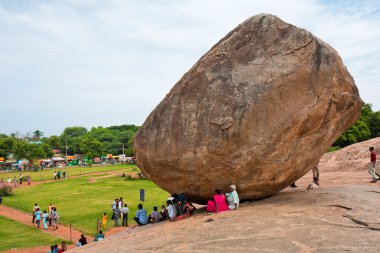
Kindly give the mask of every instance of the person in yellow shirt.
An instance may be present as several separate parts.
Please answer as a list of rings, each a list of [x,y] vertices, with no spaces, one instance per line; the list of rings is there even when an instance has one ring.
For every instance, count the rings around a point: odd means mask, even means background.
[[[104,229],[106,229],[107,223],[107,213],[104,213],[102,217],[102,224]]]

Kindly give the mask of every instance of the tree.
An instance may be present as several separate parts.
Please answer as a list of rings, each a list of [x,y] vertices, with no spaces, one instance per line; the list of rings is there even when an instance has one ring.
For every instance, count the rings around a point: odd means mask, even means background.
[[[66,127],[64,130],[64,131],[61,136],[64,136],[69,138],[72,137],[77,137],[85,135],[87,133],[87,129],[84,127],[79,126],[76,126],[72,127]]]
[[[374,116],[374,112],[372,110],[372,105],[370,104],[364,104],[361,110],[361,115],[357,122],[356,122],[341,135],[336,141],[333,145],[334,146],[344,147],[355,143],[367,140],[371,138],[372,138],[373,134],[371,133],[370,124],[371,121]]]
[[[12,155],[12,150],[14,145],[15,139],[2,134],[0,137],[0,157],[4,157],[6,159],[8,158],[11,153]]]
[[[30,164],[32,164],[34,160],[42,158],[47,158],[47,155],[41,146],[42,145],[26,142],[28,141],[21,140],[17,140],[14,145],[13,150],[13,155],[15,159],[24,159],[28,160]]]
[[[380,111],[378,111],[374,113],[373,114],[369,121],[369,126],[372,136],[372,138],[379,137],[380,135]]]
[[[39,130],[35,130],[33,133],[33,139],[36,140],[40,140],[41,138],[44,134],[43,132]]]
[[[103,144],[94,138],[90,136],[85,136],[82,140],[80,144],[80,149],[83,154],[89,158],[97,157],[103,155],[104,153],[103,148]]]

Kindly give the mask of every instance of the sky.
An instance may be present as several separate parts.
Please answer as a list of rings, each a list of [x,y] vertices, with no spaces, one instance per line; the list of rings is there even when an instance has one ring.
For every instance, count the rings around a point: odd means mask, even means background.
[[[337,50],[355,81],[363,101],[373,104],[373,110],[380,110],[380,9],[380,0],[345,1],[297,0],[288,1],[278,0],[174,0],[123,0],[117,1],[73,0],[47,1],[20,0],[16,1],[0,0],[0,133],[15,133],[24,134],[39,129],[47,136],[61,134],[66,126],[94,127],[127,124],[141,125],[150,113],[197,60],[232,29],[251,16],[262,13],[274,14],[289,23],[308,30]]]

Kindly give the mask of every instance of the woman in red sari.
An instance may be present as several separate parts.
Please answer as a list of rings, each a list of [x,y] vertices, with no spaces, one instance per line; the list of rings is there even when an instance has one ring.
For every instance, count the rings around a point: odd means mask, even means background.
[[[228,206],[226,202],[226,198],[221,192],[218,188],[216,191],[215,189],[215,193],[213,197],[213,200],[209,200],[207,206],[207,211],[210,212],[214,212],[216,213],[229,210]]]

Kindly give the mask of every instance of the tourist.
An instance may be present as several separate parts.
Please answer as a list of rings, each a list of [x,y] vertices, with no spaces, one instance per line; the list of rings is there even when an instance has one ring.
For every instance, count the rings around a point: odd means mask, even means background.
[[[140,226],[143,225],[147,224],[148,221],[147,216],[146,210],[144,209],[143,208],[142,204],[139,204],[138,207],[138,211],[137,211],[135,216],[134,219]]]
[[[319,168],[319,163],[321,161],[318,161],[318,162],[312,169],[313,176],[313,180],[314,184],[319,185],[319,177],[320,173]]]
[[[58,253],[65,252],[68,250],[67,247],[66,242],[64,241],[62,241],[61,245],[61,249],[59,249]]]
[[[122,221],[122,226],[128,226],[128,216],[129,210],[126,203],[125,205],[124,203],[124,207],[121,208],[120,213],[121,211]]]
[[[177,199],[175,197],[172,201],[172,203],[176,209],[177,216],[178,215],[181,213],[180,208],[180,206]]]
[[[379,177],[376,173],[376,165],[377,159],[376,154],[374,150],[374,147],[370,147],[369,150],[371,152],[370,157],[370,161],[368,169],[369,174],[373,177],[373,180],[369,182],[375,183],[378,179],[379,181]]]
[[[120,197],[119,199],[118,206],[119,204],[119,208],[120,210],[123,206],[124,202],[123,201],[123,197]]]
[[[16,189],[17,185],[17,180],[16,176],[14,176],[13,183],[13,184]]]
[[[81,234],[81,236],[79,240],[80,245],[78,246],[83,246],[87,244],[87,238],[83,235],[85,234]]]
[[[19,183],[21,186],[22,182],[23,176],[21,172],[19,178]]]
[[[54,244],[54,253],[58,253],[59,251],[57,243],[55,246]]]
[[[2,198],[2,193],[0,193],[0,207],[2,205],[3,197]]]
[[[57,211],[57,209],[55,206],[53,209],[54,212],[53,217],[53,223],[54,229],[58,229],[59,215]]]
[[[216,191],[215,189],[215,193],[213,197],[213,200],[209,200],[207,204],[207,211],[209,212],[213,212],[217,213],[229,210],[229,208],[226,202],[226,198],[221,192],[218,188]]]
[[[114,220],[115,218],[114,210],[115,210],[117,206],[117,201],[119,200],[115,199],[111,204],[111,206],[113,213],[111,219]]]
[[[105,211],[102,217],[102,224],[104,229],[106,229],[107,225],[107,214]]]
[[[52,224],[54,216],[54,204],[53,206],[50,202],[51,206],[49,205],[49,226],[52,226]]]
[[[11,185],[11,181],[12,182],[9,176],[7,179],[8,186],[9,185]]]
[[[102,232],[102,230],[100,230],[98,234],[95,236],[94,241],[99,241],[104,239],[105,237]]]
[[[41,212],[39,208],[37,208],[35,212],[35,220],[38,228],[40,228],[41,214]]]
[[[173,204],[171,200],[167,200],[167,209],[168,215],[170,219],[171,220],[173,221],[177,215],[177,210],[175,206]]]
[[[186,199],[186,203],[183,210],[186,215],[186,213],[188,214],[192,214],[196,209],[196,208],[193,204],[190,198],[191,197],[187,197]]]
[[[159,212],[156,210],[158,210],[157,206],[154,206],[153,208],[153,212],[149,215],[148,220],[149,223],[156,223],[160,221],[162,217],[161,216]]]
[[[62,171],[60,169],[57,173],[57,175],[58,181],[60,179]]]
[[[116,207],[113,211],[115,223],[115,227],[119,227],[119,220],[120,214],[120,210],[118,206],[116,206]]]
[[[63,179],[66,179],[66,171],[63,171]]]
[[[50,247],[50,251],[46,252],[49,253],[54,253],[54,245],[51,245]]]
[[[236,191],[236,187],[235,185],[231,185],[229,186],[230,192],[225,194],[227,195],[226,196],[228,201],[228,205],[229,209],[234,210],[236,210],[238,208],[239,204],[239,200],[238,193]]]
[[[160,214],[161,216],[161,220],[166,220],[168,216],[168,211],[165,206],[166,205],[162,205]]]
[[[36,210],[40,208],[36,202],[33,208],[32,215],[33,215],[32,219],[32,223],[35,223],[35,217],[36,219],[35,212],[38,211]]]
[[[46,210],[44,210],[42,216],[43,225],[45,230],[49,229],[48,228],[47,223],[49,215],[47,214]]]
[[[27,178],[28,186],[30,186],[31,182],[31,178],[28,174]]]
[[[56,181],[57,177],[57,173],[58,172],[54,171],[54,178]]]

